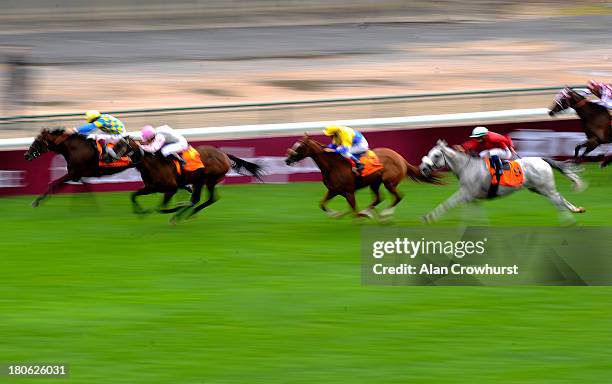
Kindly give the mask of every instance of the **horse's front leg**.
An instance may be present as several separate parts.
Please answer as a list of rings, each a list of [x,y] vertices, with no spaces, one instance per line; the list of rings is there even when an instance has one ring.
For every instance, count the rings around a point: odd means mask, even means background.
[[[169,213],[165,211],[168,204],[177,191],[175,190],[176,191],[165,192],[162,201],[159,206],[157,210],[158,212],[163,213]]]
[[[467,192],[463,190],[459,190],[450,197],[445,201],[439,205],[432,211],[426,215],[422,217],[423,222],[428,223],[432,223],[438,220],[445,213],[459,204],[468,202],[473,200],[473,197],[468,196]]]
[[[69,173],[55,180],[50,183],[47,190],[41,195],[36,198],[32,203],[32,207],[37,207],[44,198],[48,195],[52,193],[56,192],[60,189],[65,185],[64,183],[70,180],[74,179],[74,176]]]
[[[612,155],[606,155],[602,161],[600,165],[600,168],[604,168],[608,166],[611,162],[612,164]]]
[[[368,215],[360,212],[359,213],[357,209],[355,193],[353,192],[348,192],[350,193],[346,193],[345,198],[349,204],[352,210],[352,213],[357,217],[369,217]]]
[[[131,199],[133,211],[136,214],[144,214],[151,213],[148,211],[143,209],[137,201],[136,197],[140,196],[147,195],[154,193],[155,191],[145,185],[143,188],[131,194]]]
[[[592,137],[587,139],[588,140],[580,144],[575,147],[575,152],[574,159],[577,161],[581,160],[584,157],[589,153],[595,149],[599,144],[599,143],[596,137]],[[581,148],[585,148],[585,151],[579,157],[579,153]]]
[[[338,193],[328,190],[323,198],[320,202],[319,206],[325,213],[331,217],[337,218],[342,216],[343,214],[340,212],[333,210],[332,210],[327,207],[327,203],[333,198],[338,195],[336,194]]]

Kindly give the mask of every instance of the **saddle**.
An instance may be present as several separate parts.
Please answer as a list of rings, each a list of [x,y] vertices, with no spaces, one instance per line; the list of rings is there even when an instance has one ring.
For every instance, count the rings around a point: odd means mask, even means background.
[[[123,167],[127,166],[131,164],[131,160],[126,155],[117,160],[114,160],[108,163],[103,158],[102,153],[103,153],[102,149],[102,145],[97,139],[95,144],[98,154],[98,166],[106,168]],[[106,143],[107,148],[113,148],[114,144],[110,143]]]
[[[191,146],[179,155],[185,160],[185,165],[181,167],[181,163],[177,160],[173,160],[178,174],[180,175],[183,171],[190,172],[206,167],[202,161],[199,153],[196,149]]]
[[[364,167],[361,173],[362,174],[358,176],[364,177],[368,176],[384,168],[377,155],[371,150],[369,150],[361,154],[359,158]],[[353,160],[349,159],[350,162],[353,167],[355,166],[355,162]]]
[[[524,173],[520,164],[514,160],[503,160],[502,175],[498,181],[495,169],[491,163],[489,157],[484,159],[487,169],[489,169],[491,177],[491,184],[489,189],[488,196],[490,198],[497,196],[497,192],[500,186],[513,187],[520,187],[524,182]]]

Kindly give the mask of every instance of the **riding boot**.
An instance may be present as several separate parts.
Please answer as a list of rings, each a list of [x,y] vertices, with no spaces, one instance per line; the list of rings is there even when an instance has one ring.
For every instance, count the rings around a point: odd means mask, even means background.
[[[100,148],[101,150],[100,157],[105,163],[109,163],[113,161],[109,158],[108,149],[105,142],[104,141],[100,141]]]
[[[110,162],[118,160],[119,160],[119,158],[116,154],[113,148],[109,148],[105,146],[103,146],[105,149],[107,154],[110,161],[107,162]]]
[[[490,159],[492,164],[495,171],[495,175],[497,180],[497,184],[499,184],[500,183],[503,172],[503,165],[502,161],[498,155],[492,155]]]
[[[174,154],[170,154],[168,157],[176,160],[180,163],[181,167],[184,167],[186,165],[186,161],[178,154],[176,153],[172,153]]]
[[[363,163],[362,163],[358,161],[358,162],[355,163],[356,174],[359,175],[361,175],[364,168],[364,167]]]

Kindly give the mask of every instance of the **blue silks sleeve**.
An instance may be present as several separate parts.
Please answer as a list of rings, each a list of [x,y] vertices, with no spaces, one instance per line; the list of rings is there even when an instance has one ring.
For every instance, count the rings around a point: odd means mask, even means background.
[[[94,130],[98,128],[97,127],[94,123],[88,123],[77,128],[78,133],[83,135],[87,135],[88,134]]]

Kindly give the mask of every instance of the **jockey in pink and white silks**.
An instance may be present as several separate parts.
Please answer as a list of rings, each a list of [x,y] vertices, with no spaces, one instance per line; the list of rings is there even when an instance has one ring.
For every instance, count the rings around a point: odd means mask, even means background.
[[[184,166],[185,162],[180,154],[188,149],[189,145],[186,139],[176,131],[167,125],[165,125],[155,128],[150,125],[146,125],[141,130],[141,136],[143,144],[141,146],[144,151],[154,153],[161,150],[161,154],[165,157],[169,157],[178,160]]]
[[[591,93],[600,99],[600,104],[604,106],[609,109],[612,109],[612,84],[607,84],[602,82],[598,82],[594,80],[589,80],[588,84],[588,88]]]

